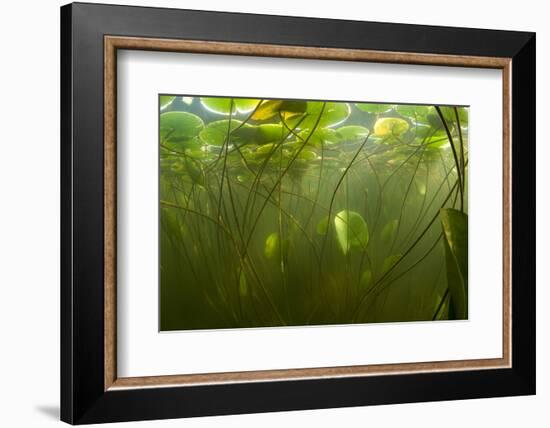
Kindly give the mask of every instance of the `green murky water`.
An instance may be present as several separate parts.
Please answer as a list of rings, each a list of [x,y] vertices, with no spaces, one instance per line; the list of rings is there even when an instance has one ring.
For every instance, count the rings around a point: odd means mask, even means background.
[[[161,330],[172,330],[419,321],[467,318],[467,216],[468,108],[460,107],[264,99],[187,97],[160,95],[160,291]]]

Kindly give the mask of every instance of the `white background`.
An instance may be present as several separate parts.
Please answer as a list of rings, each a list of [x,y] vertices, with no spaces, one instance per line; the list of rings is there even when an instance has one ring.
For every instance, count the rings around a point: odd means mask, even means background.
[[[494,107],[502,105],[502,71],[498,70],[311,60],[237,57],[158,52],[124,51],[118,54],[118,140],[118,226],[117,231],[118,373],[121,377],[296,368],[493,358],[502,357],[502,264],[499,258],[487,265],[485,255],[502,253],[502,224],[493,218],[502,218],[502,162],[487,164],[486,159],[502,159],[502,110]],[[158,271],[158,97],[158,93],[168,93],[340,100],[400,102],[435,104],[469,105],[469,182],[473,183],[468,194],[469,224],[469,321],[377,324],[198,331],[158,333]],[[224,80],[216,78],[223,66]],[[320,86],[319,82],[334,82]]]
[[[4,2],[0,11],[0,26],[3,56],[0,71],[1,121],[0,189],[2,204],[0,212],[0,283],[3,291],[0,306],[1,345],[0,362],[0,425],[10,427],[41,427],[58,425],[59,368],[59,85],[59,1],[52,0]],[[394,0],[391,4],[345,0],[334,2],[298,2],[291,0],[264,2],[237,0],[230,2],[218,0],[158,1],[126,1],[135,4],[323,17],[537,31],[537,74],[538,166],[537,242],[538,286],[537,294],[538,396],[346,409],[323,410],[137,423],[123,426],[194,427],[229,427],[332,426],[438,427],[444,424],[447,428],[471,426],[528,427],[546,427],[549,419],[547,409],[550,402],[550,370],[549,366],[550,318],[544,302],[549,301],[550,251],[548,247],[550,207],[547,188],[550,183],[550,168],[545,167],[550,154],[547,135],[543,133],[550,111],[547,100],[550,95],[548,54],[550,47],[549,13],[541,0],[485,2],[464,0],[451,9],[437,0],[422,1]]]

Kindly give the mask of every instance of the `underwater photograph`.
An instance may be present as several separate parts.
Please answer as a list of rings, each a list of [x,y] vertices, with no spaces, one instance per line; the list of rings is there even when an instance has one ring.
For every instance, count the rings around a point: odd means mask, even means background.
[[[159,231],[160,331],[357,324],[468,319],[468,106],[422,105],[321,100],[209,97],[197,95],[159,94]]]

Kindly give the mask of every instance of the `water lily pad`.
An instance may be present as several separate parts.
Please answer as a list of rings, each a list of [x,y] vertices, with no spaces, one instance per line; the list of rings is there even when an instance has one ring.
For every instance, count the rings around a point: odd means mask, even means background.
[[[360,110],[368,113],[372,113],[377,114],[384,113],[390,111],[393,107],[393,105],[385,104],[362,103],[355,103],[356,107]]]
[[[312,101],[308,101],[307,106],[306,117],[300,116],[287,121],[288,126],[292,128],[298,125],[300,129],[314,129],[317,122],[317,129],[332,127],[344,122],[348,117],[350,113],[350,108],[348,103],[341,103]]]
[[[410,118],[414,120],[426,116],[430,110],[430,106],[416,105],[408,105],[402,104],[404,105],[396,105],[395,110],[401,115]]]
[[[160,108],[163,109],[165,108],[172,103],[172,101],[177,97],[173,96],[169,96],[161,95],[160,98]]]
[[[282,256],[285,257],[288,251],[290,243],[290,239],[283,239],[281,243],[279,233],[274,232],[266,237],[264,248],[264,254],[266,258],[271,259],[278,259]]]
[[[307,105],[305,101],[285,100],[266,100],[261,103],[254,113],[251,118],[256,121],[262,121],[277,117],[280,115],[286,120],[298,115],[305,113]]]
[[[218,146],[223,146],[229,133],[230,135],[230,143],[238,143],[254,141],[257,136],[258,131],[256,127],[248,124],[236,119],[225,119],[208,123],[204,129],[200,133],[201,140],[207,144]]]
[[[162,113],[160,116],[160,132],[161,140],[172,141],[180,141],[187,140],[198,135],[203,128],[204,124],[201,118],[191,113],[186,112],[172,111],[173,112]]]
[[[366,139],[369,135],[369,131],[366,127],[355,125],[347,125],[349,126],[344,126],[337,129],[337,133],[341,136],[343,140],[350,141],[362,141]]]
[[[262,124],[257,127],[258,131],[258,144],[264,144],[270,142],[278,142],[289,133],[281,124]]]
[[[377,120],[374,126],[374,132],[376,136],[383,137],[396,137],[401,135],[406,132],[409,128],[408,122],[400,118],[390,117],[384,117]]]
[[[261,101],[258,99],[236,98],[214,97],[203,97],[200,99],[202,105],[209,110],[215,113],[226,115],[229,115],[231,106],[233,102],[233,112],[237,111],[241,113],[251,112],[257,105]]]
[[[362,250],[366,249],[369,239],[369,234],[367,224],[361,215],[354,211],[342,210],[335,216],[334,221],[335,229],[338,242],[344,254],[346,254],[353,248]]]
[[[310,129],[302,129],[297,135],[301,138],[295,143],[300,146],[302,143],[307,141],[307,144],[314,147],[320,147],[325,144],[330,145],[340,142],[341,137],[335,129],[329,128],[317,128],[313,134],[314,135],[310,135],[311,131]]]

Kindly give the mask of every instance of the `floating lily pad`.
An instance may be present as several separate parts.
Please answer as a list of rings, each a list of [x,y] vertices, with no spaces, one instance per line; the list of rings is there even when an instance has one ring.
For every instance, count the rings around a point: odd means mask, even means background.
[[[332,127],[345,121],[348,117],[350,113],[350,106],[346,103],[342,103],[310,101],[307,104],[306,115],[304,119],[303,115],[287,121],[288,126],[292,128],[298,125],[300,129],[318,129]]]
[[[300,140],[295,143],[300,144],[307,141],[307,144],[316,147],[320,147],[325,144],[330,145],[338,143],[341,139],[341,137],[335,129],[329,128],[317,128],[313,134],[314,135],[310,135],[311,131],[310,129],[305,129],[301,130],[298,134]]]
[[[172,103],[172,101],[177,97],[173,96],[169,96],[161,95],[160,98],[160,108],[163,109],[165,108]]]
[[[212,112],[225,115],[229,115],[232,103],[233,105],[233,112],[237,111],[241,113],[245,113],[253,110],[257,106],[260,101],[259,99],[236,98],[212,97],[202,97],[201,100],[202,105]]]
[[[382,104],[360,103],[355,103],[356,107],[360,110],[368,113],[379,114],[384,113],[390,111],[393,107],[393,105],[386,104]]]
[[[267,100],[262,102],[258,108],[255,111],[251,118],[256,121],[262,121],[281,116],[286,120],[298,115],[302,115],[306,112],[307,105],[305,101],[283,100]]]
[[[229,133],[231,143],[238,143],[254,141],[258,134],[258,129],[255,127],[236,119],[225,119],[208,123],[204,129],[200,133],[201,140],[207,144],[218,146],[223,146]]]
[[[347,125],[349,126],[344,126],[337,129],[337,133],[341,136],[343,140],[348,141],[362,141],[366,139],[369,135],[370,131],[366,127],[355,125]]]
[[[430,110],[430,106],[414,105],[408,105],[402,104],[404,105],[396,105],[395,110],[401,115],[410,118],[414,120],[426,116]]]
[[[162,113],[160,116],[160,132],[161,140],[172,141],[182,141],[187,140],[198,135],[203,128],[204,124],[201,118],[191,113],[186,112],[172,111],[173,112]]]
[[[400,118],[390,117],[384,117],[377,120],[374,126],[374,132],[376,136],[383,137],[397,137],[401,135],[406,132],[409,128],[408,122]]]
[[[270,142],[276,142],[280,141],[288,134],[288,130],[287,130],[280,124],[262,124],[257,127],[258,133],[258,144],[264,144]]]

